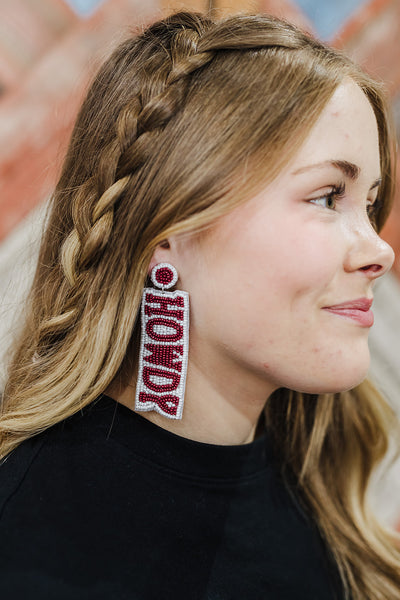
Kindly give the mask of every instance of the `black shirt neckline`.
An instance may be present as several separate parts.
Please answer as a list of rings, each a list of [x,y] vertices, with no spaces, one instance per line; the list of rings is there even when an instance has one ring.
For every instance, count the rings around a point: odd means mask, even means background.
[[[219,479],[240,479],[259,474],[270,468],[273,457],[272,447],[267,432],[263,433],[254,441],[241,445],[216,445],[192,440],[173,433],[151,422],[144,417],[108,396],[103,394],[87,408],[91,411],[100,412],[105,411],[109,412],[111,417],[108,427],[108,437],[122,443],[144,460],[150,461],[166,469],[196,477]]]

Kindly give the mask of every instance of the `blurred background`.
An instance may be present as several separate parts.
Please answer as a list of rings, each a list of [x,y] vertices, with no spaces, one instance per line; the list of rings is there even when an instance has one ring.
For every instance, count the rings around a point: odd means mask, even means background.
[[[23,300],[31,280],[48,200],[57,178],[77,110],[93,74],[115,45],[128,34],[175,10],[185,8],[222,16],[239,12],[268,13],[286,18],[347,53],[375,77],[385,82],[393,106],[398,136],[400,132],[400,0],[233,0],[172,2],[163,0],[0,0],[0,391],[4,380],[9,346],[18,328]],[[394,207],[382,235],[395,249],[396,261],[392,270],[377,286],[374,307],[376,323],[370,336],[372,358],[371,377],[400,417],[400,185],[398,185]],[[400,460],[377,474],[372,491],[372,500],[382,519],[400,528]]]

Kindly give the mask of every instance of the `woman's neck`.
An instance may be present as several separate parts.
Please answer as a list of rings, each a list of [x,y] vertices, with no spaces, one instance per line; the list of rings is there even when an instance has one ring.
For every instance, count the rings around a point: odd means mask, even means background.
[[[267,399],[274,389],[267,389],[265,382],[256,382],[250,378],[246,381],[244,377],[238,374],[234,379],[231,372],[224,375],[222,366],[218,369],[213,368],[214,377],[210,377],[210,369],[198,366],[192,361],[189,366],[182,420],[169,419],[153,411],[139,413],[144,417],[155,424],[182,437],[205,443],[224,445],[236,445],[248,443],[254,440],[256,428]],[[114,382],[105,392],[117,401],[134,411],[135,399],[135,380],[122,387]]]

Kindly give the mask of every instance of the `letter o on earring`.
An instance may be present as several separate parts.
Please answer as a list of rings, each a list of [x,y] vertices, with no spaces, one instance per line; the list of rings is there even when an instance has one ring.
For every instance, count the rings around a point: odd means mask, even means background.
[[[155,287],[163,290],[165,289],[169,289],[175,285],[178,279],[178,275],[177,271],[174,266],[168,263],[159,263],[153,268],[150,276],[151,280]]]

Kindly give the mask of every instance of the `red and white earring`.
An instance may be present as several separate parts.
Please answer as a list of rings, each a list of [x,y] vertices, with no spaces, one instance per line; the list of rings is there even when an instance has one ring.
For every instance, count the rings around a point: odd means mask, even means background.
[[[189,293],[179,290],[171,292],[164,291],[174,286],[179,278],[175,267],[167,263],[159,263],[151,270],[151,280],[155,287],[160,289],[145,288],[143,292],[141,311],[141,338],[138,376],[135,399],[135,411],[155,411],[166,417],[174,419],[181,419],[183,408],[188,359],[189,333]]]

